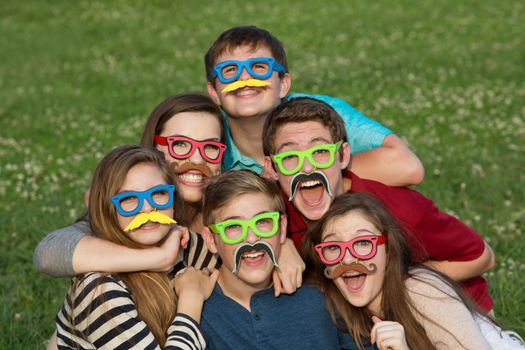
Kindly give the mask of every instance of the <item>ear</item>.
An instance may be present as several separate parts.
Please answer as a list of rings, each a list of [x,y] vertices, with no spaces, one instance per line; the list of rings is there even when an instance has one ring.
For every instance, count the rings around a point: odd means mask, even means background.
[[[341,147],[342,149],[342,155],[340,163],[341,167],[341,170],[343,170],[347,168],[350,163],[351,157],[351,152],[349,144],[346,142],[344,142]]]
[[[216,90],[215,89],[214,85],[212,82],[208,82],[207,85],[207,90],[210,97],[214,102],[216,104],[219,106],[220,106],[220,101]]]
[[[287,236],[287,216],[283,214],[281,214],[280,219],[280,243],[283,244],[285,243]]]
[[[265,156],[264,165],[264,169],[262,175],[264,177],[273,180],[277,181],[278,179],[278,175],[273,166],[273,163],[270,156]]]
[[[214,254],[218,253],[217,252],[217,248],[215,244],[213,234],[209,228],[205,226],[202,230],[201,234],[207,246],[209,251]]]
[[[285,73],[283,77],[281,80],[280,87],[279,96],[281,99],[285,97],[288,93],[291,87],[291,76],[289,73]]]

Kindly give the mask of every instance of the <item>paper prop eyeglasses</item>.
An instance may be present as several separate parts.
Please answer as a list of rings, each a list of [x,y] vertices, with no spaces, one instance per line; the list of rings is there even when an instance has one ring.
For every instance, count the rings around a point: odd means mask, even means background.
[[[334,144],[325,144],[314,146],[304,151],[296,150],[292,150],[273,155],[271,157],[276,164],[282,174],[287,176],[296,174],[302,169],[305,157],[314,167],[321,169],[330,168],[333,164],[335,159],[335,154],[339,149],[343,141],[342,140]]]
[[[279,212],[265,212],[246,220],[238,219],[230,219],[214,224],[209,225],[210,230],[215,234],[219,234],[223,242],[227,244],[236,244],[244,241],[248,233],[248,228],[251,228],[255,235],[262,238],[268,238],[273,236],[277,233],[280,214]]]
[[[384,244],[387,240],[386,236],[367,235],[363,236],[360,236],[346,242],[339,242],[337,241],[321,243],[315,246],[315,248],[320,258],[324,264],[331,265],[336,264],[343,260],[346,251],[349,250],[352,256],[361,260],[367,260],[373,258],[376,254],[378,245]]]
[[[210,163],[220,163],[225,150],[227,146],[225,144],[215,141],[198,141],[188,137],[180,136],[168,136],[168,137],[157,135],[155,137],[155,142],[159,145],[168,146],[169,155],[176,159],[186,159],[192,156],[195,152],[198,149],[203,159]]]
[[[252,58],[244,61],[230,60],[224,61],[214,66],[209,76],[213,79],[217,76],[221,83],[226,84],[230,83],[238,79],[244,67],[248,73],[255,79],[266,80],[272,75],[273,71],[280,72],[284,72],[287,70],[272,58]]]
[[[145,199],[153,207],[160,210],[167,209],[173,205],[174,191],[175,185],[161,185],[155,186],[145,191],[137,192],[132,191],[119,193],[111,198],[112,203],[114,204],[118,213],[123,216],[128,217],[137,214],[142,209]]]

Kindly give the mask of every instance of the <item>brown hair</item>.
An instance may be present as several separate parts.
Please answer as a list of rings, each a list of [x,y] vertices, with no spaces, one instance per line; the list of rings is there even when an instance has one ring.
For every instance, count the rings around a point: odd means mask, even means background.
[[[156,147],[155,136],[163,132],[164,125],[176,114],[186,112],[206,112],[216,117],[219,123],[221,130],[220,140],[224,141],[224,135],[222,115],[220,109],[208,96],[198,93],[190,93],[192,92],[175,95],[170,97],[161,102],[151,113],[146,123],[143,133],[141,143],[143,146]],[[199,214],[200,203],[188,203],[181,198],[180,194],[176,193],[176,202],[179,204],[175,206],[175,218],[182,226],[190,226]]]
[[[252,172],[247,170],[232,170],[223,173],[210,179],[205,189],[203,197],[203,220],[205,226],[215,223],[215,218],[217,211],[224,207],[233,200],[241,195],[251,193],[261,193],[270,197],[273,203],[275,210],[285,214],[285,206],[282,198],[275,183]]]
[[[213,83],[210,74],[220,55],[227,51],[232,52],[238,47],[245,46],[250,47],[254,52],[257,48],[264,47],[269,48],[274,59],[285,68],[285,72],[280,72],[279,77],[283,77],[288,68],[286,54],[282,43],[268,31],[252,25],[250,26],[239,26],[233,27],[221,33],[206,53],[204,58],[205,62],[205,67],[208,81]]]
[[[160,103],[151,113],[145,125],[141,141],[141,145],[153,147],[156,146],[155,139],[155,135],[162,133],[165,123],[167,122],[176,114],[184,112],[206,112],[215,116],[219,122],[222,130],[222,124],[223,126],[222,115],[220,109],[208,96],[198,93],[183,93],[169,97]],[[223,131],[221,131],[221,141],[224,140],[224,136]]]
[[[130,169],[137,164],[151,164],[157,167],[162,173],[167,184],[173,184],[169,169],[162,153],[154,149],[136,145],[119,146],[105,156],[94,172],[90,190],[88,210],[92,232],[97,236],[118,244],[138,249],[147,247],[132,240],[119,226],[116,210],[110,199],[114,195],[118,193]],[[166,340],[166,333],[175,315],[176,309],[176,296],[166,274],[153,272],[115,273],[124,283],[130,291],[139,315],[154,335],[159,344],[163,345]]]
[[[425,330],[415,317],[414,313],[426,318],[414,308],[404,286],[404,281],[408,278],[414,278],[423,283],[430,283],[410,272],[409,268],[417,267],[437,277],[443,281],[455,291],[457,295],[446,293],[451,297],[463,302],[471,312],[475,312],[474,307],[455,283],[443,274],[411,261],[411,250],[403,231],[395,218],[379,200],[370,194],[349,192],[335,199],[331,207],[319,221],[308,231],[301,248],[301,253],[307,266],[305,279],[320,286],[326,297],[327,307],[332,319],[336,324],[341,325],[341,318],[350,334],[356,341],[360,349],[363,349],[362,338],[369,339],[371,330],[373,325],[370,314],[366,307],[355,307],[349,303],[339,291],[333,282],[323,275],[324,266],[315,250],[315,245],[321,243],[323,233],[330,222],[352,211],[359,211],[388,238],[386,267],[381,302],[382,315],[376,315],[390,321],[396,321],[403,325],[408,346],[412,349],[436,349],[427,335]]]
[[[292,99],[281,104],[273,110],[265,121],[263,143],[263,152],[267,157],[275,153],[275,136],[279,128],[288,123],[300,123],[310,121],[315,121],[319,122],[324,126],[329,129],[333,143],[343,140],[345,143],[347,139],[345,125],[342,119],[336,111],[329,105],[321,101],[309,98],[305,98],[301,97]],[[342,147],[339,152],[342,156]]]

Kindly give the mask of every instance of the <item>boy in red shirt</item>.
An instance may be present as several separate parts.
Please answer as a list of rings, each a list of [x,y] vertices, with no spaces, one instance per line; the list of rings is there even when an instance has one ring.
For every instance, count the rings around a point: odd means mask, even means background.
[[[494,267],[495,261],[493,252],[478,234],[456,218],[439,210],[432,201],[416,191],[403,187],[392,187],[372,180],[362,179],[346,169],[351,161],[350,151],[343,122],[335,110],[323,102],[305,98],[298,98],[285,103],[274,110],[266,121],[263,147],[266,158],[267,167],[273,166],[286,201],[289,219],[288,234],[298,247],[306,231],[308,224],[319,219],[328,209],[335,197],[347,191],[368,192],[379,198],[396,217],[410,235],[409,240],[413,250],[413,259],[431,266],[461,283],[468,295],[486,312],[492,310],[493,302],[488,292],[487,283],[480,275]]]

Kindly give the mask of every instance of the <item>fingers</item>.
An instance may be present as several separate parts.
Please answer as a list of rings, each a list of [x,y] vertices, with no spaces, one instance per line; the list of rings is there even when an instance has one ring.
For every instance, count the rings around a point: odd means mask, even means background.
[[[277,269],[274,269],[272,273],[272,277],[274,289],[274,296],[277,297],[281,294],[282,288],[281,280],[278,271],[277,273]]]
[[[403,326],[397,322],[387,321],[382,321],[377,317],[373,316],[372,319],[375,324],[374,325],[371,331],[371,342],[377,345],[378,349],[383,350],[391,349],[394,350],[408,350],[408,345],[407,345]]]

